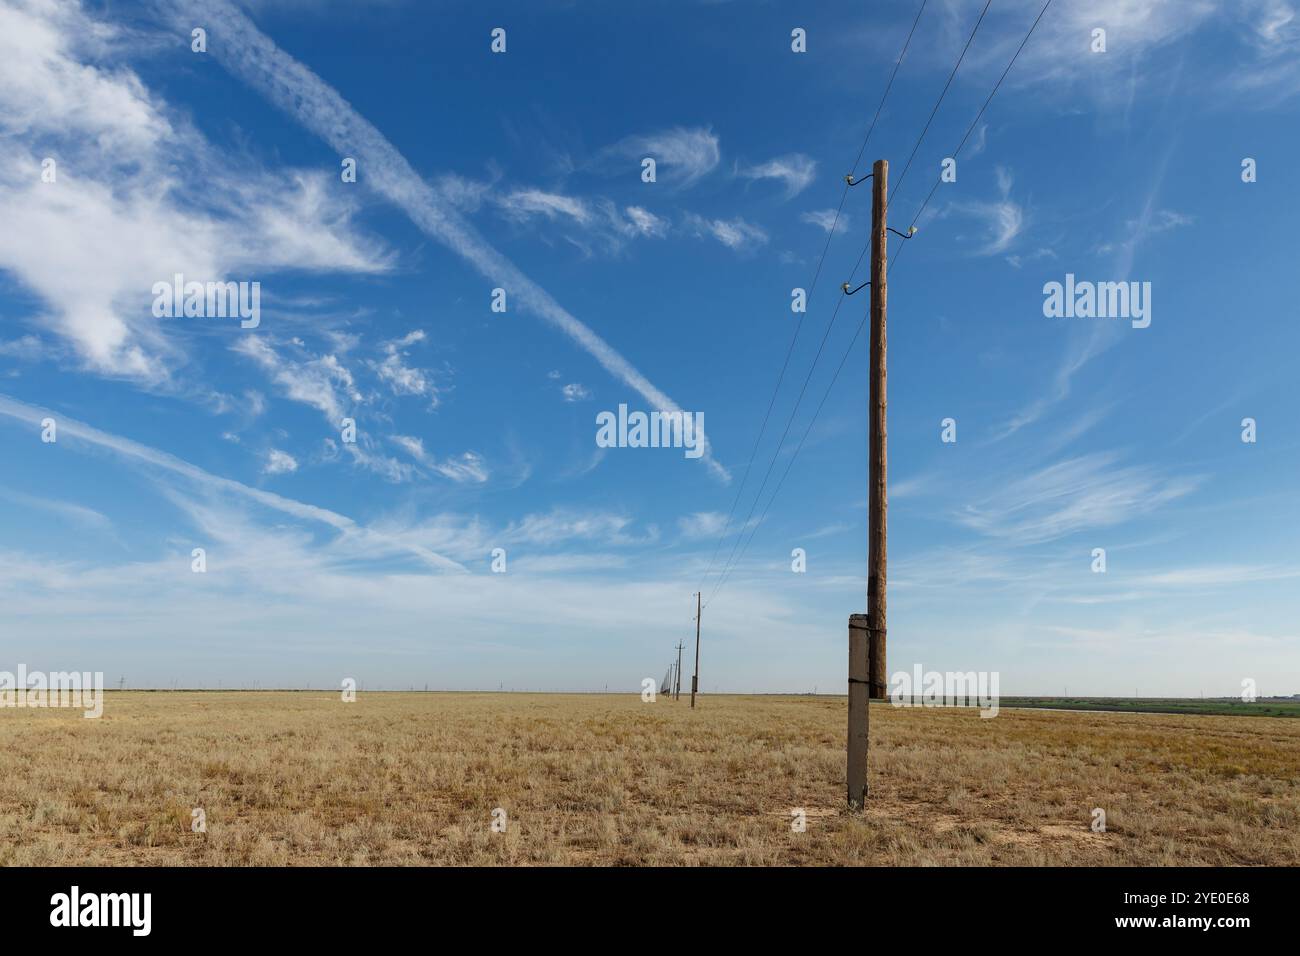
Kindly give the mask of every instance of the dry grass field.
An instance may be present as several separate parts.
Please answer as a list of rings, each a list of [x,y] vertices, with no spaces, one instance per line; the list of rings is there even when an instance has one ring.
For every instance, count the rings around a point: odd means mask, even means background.
[[[693,713],[686,701],[644,704],[636,696],[370,693],[347,705],[328,692],[109,693],[101,720],[61,710],[0,710],[0,864],[84,864],[270,865],[577,864],[1159,865],[1300,864],[1300,720],[1011,710],[985,721],[974,710],[872,708],[871,799],[865,817],[844,811],[844,698],[710,696]],[[206,811],[207,833],[191,833],[191,809]],[[1106,833],[1090,830],[1093,807],[1106,809]],[[791,832],[793,808],[806,809],[807,831]],[[504,834],[490,828],[496,806],[509,814]]]

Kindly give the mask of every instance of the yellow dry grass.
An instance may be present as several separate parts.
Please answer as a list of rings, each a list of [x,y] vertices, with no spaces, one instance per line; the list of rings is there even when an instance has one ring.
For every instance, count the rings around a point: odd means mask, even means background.
[[[865,816],[844,811],[844,698],[710,696],[693,713],[685,701],[644,704],[635,696],[373,693],[344,704],[337,693],[110,693],[98,721],[65,710],[0,710],[0,864],[278,865],[569,864],[1185,865],[1300,864],[1300,720],[1005,710],[989,721],[970,710],[872,708],[871,799]],[[191,810],[206,813],[207,833],[191,832]],[[506,832],[492,832],[492,810],[507,811]],[[807,831],[791,831],[794,808],[806,810]],[[1090,829],[1095,807],[1106,810],[1106,832]]]

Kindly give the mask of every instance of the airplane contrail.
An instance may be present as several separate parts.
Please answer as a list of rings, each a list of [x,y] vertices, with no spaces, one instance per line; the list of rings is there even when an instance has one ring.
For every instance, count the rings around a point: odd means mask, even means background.
[[[463,565],[421,545],[397,540],[359,524],[351,518],[333,511],[249,486],[235,480],[215,475],[183,459],[124,437],[105,432],[59,413],[0,394],[0,415],[40,428],[44,419],[49,418],[55,421],[59,438],[70,437],[107,450],[127,459],[181,476],[209,489],[239,495],[263,506],[305,521],[321,522],[359,541],[381,543],[392,549],[410,552],[434,569],[469,573]]]
[[[401,153],[329,84],[281,49],[241,11],[225,0],[188,1],[160,8],[188,34],[192,26],[202,25],[207,32],[207,50],[232,74],[260,93],[344,156],[355,157],[368,185],[408,214],[417,227],[458,254],[524,308],[561,330],[595,358],[612,375],[634,389],[661,412],[682,412],[681,407],[659,389],[612,346],[567,310],[490,244],[417,173]],[[705,437],[703,459],[716,477],[729,482],[729,472],[712,457],[710,446]]]

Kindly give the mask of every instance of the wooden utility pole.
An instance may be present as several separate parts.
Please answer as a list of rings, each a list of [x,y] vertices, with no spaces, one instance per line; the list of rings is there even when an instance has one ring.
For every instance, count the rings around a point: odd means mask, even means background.
[[[696,696],[698,688],[699,666],[700,628],[701,602],[701,592],[697,592],[697,611],[696,622],[697,626],[695,656],[695,667],[692,680],[691,693],[691,707],[695,708]]]
[[[684,644],[679,640],[677,660],[674,689],[674,700],[680,700],[681,657]]]
[[[888,161],[882,159],[875,162],[873,169],[870,312],[869,468],[868,612],[870,698],[883,700],[886,695],[886,673],[887,491],[886,372],[887,244]]]
[[[850,614],[849,633],[847,776],[847,795],[850,808],[863,809],[868,795],[869,700],[886,697],[886,529],[887,525],[886,388],[886,312],[888,161],[881,159],[873,167],[870,291],[870,346],[868,486],[869,504],[867,614]]]

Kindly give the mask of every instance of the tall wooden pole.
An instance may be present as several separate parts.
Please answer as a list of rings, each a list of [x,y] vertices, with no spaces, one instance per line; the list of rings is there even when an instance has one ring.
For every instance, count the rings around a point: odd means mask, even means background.
[[[691,695],[691,707],[695,708],[696,696],[698,688],[699,666],[700,628],[701,602],[701,592],[697,592],[697,614],[696,621],[697,627],[696,640],[695,667],[692,680]]]
[[[886,310],[888,161],[879,159],[873,166],[873,181],[870,286],[870,345],[868,487],[869,504],[867,614],[851,614],[849,622],[847,779],[847,797],[850,808],[863,809],[868,795],[869,700],[886,697],[886,514]]]
[[[881,159],[874,164],[873,173],[870,310],[869,469],[868,616],[870,698],[883,700],[886,695],[886,673],[887,491],[886,374],[887,244],[888,161]]]

